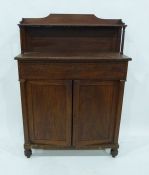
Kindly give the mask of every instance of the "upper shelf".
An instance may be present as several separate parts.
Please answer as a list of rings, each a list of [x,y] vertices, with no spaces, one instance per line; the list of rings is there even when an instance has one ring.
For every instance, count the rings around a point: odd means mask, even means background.
[[[125,23],[123,23],[121,19],[103,19],[99,18],[94,15],[86,14],[50,14],[50,15],[44,18],[23,18],[19,25],[20,26],[107,26],[105,27],[112,26],[119,27],[126,26]]]
[[[131,60],[131,58],[119,53],[105,52],[100,53],[102,52],[91,53],[87,52],[83,53],[71,53],[63,53],[65,52],[60,53],[56,52],[58,53],[29,53],[21,54],[15,57],[16,60],[29,61],[34,60],[39,61],[44,60],[53,62],[94,62],[117,61],[127,61]]]

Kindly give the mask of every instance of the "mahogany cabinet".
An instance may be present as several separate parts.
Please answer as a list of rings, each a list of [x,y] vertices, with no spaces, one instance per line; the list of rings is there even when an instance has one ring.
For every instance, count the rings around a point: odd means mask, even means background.
[[[125,29],[126,25],[120,20],[112,20],[98,18],[93,15],[72,15],[52,14],[45,18],[26,18],[21,21],[19,25],[20,29],[21,43],[21,54],[14,58],[18,61],[19,79],[20,83],[25,142],[24,147],[26,156],[30,157],[32,153],[31,148],[54,149],[98,149],[111,148],[111,153],[114,158],[118,153],[118,139],[124,86],[126,79],[128,62],[132,58],[123,55],[124,39]]]

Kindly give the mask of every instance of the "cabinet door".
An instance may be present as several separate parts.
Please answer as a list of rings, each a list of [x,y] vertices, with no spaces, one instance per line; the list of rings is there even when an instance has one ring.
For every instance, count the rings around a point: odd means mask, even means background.
[[[74,82],[74,89],[73,93],[74,97],[73,102],[73,121],[74,125],[73,134],[73,145],[77,147],[78,148],[84,147],[89,148],[98,147],[105,144],[110,144],[113,142],[114,136],[114,126],[116,118],[116,111],[117,101],[118,83],[113,81],[104,81],[106,82],[100,81],[95,81],[77,80],[75,81]]]
[[[50,81],[28,81],[27,84],[27,91],[28,97],[27,95],[28,103],[28,117],[30,137],[31,143],[42,144],[46,144],[56,147],[54,146],[60,147],[58,146],[66,147],[71,145],[71,131],[72,125],[71,127],[72,119],[72,82],[70,81],[56,80]]]

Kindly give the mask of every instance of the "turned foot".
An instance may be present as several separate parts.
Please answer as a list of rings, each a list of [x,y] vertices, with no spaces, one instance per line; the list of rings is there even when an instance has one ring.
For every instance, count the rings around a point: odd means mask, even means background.
[[[118,149],[111,149],[111,154],[113,158],[117,156],[118,154]]]
[[[32,154],[32,150],[30,149],[25,149],[24,153],[27,158],[31,158],[30,157]]]

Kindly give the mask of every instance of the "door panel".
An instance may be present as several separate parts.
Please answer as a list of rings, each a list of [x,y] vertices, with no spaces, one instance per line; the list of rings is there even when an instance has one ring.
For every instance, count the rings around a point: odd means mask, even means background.
[[[116,110],[117,96],[118,86],[117,82],[107,81],[104,82],[100,81],[93,81],[78,80],[74,81],[74,89],[73,93],[74,97],[73,102],[73,121],[74,125],[73,132],[73,145],[77,147],[77,148],[84,147],[98,147],[102,144],[105,144],[112,143],[114,138],[114,130],[115,116],[116,118],[115,112],[116,114],[115,108]]]
[[[30,137],[32,143],[45,144],[56,146],[70,146],[71,144],[71,137],[72,109],[72,81],[54,80],[55,81],[50,80],[52,81],[28,81],[27,86],[28,96],[29,126],[29,130],[31,137],[31,139]]]

